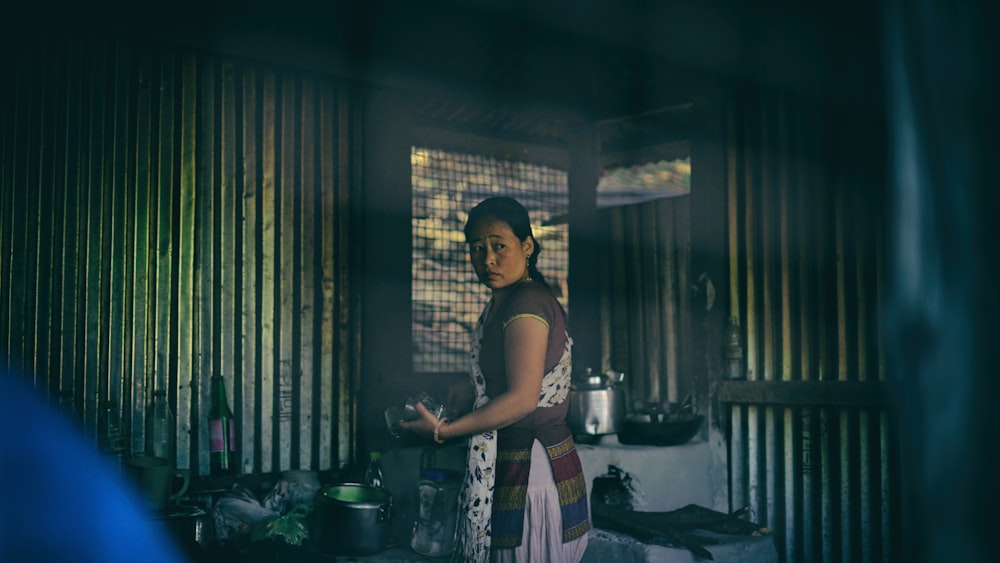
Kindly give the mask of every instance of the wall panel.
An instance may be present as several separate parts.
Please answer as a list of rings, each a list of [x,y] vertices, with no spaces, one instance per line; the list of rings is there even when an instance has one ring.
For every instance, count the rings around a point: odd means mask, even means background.
[[[602,283],[607,296],[602,313],[603,323],[607,324],[604,347],[609,350],[609,357],[603,360],[610,368],[626,372],[625,387],[630,401],[665,403],[679,403],[694,391],[691,375],[681,373],[686,349],[682,344],[691,336],[685,311],[690,304],[690,202],[686,195],[634,205],[608,208],[599,212],[600,223],[606,225],[610,251],[606,258]]]
[[[720,397],[729,412],[730,508],[749,507],[750,518],[774,530],[782,561],[884,561],[898,556],[899,546],[892,543],[901,518],[889,492],[898,473],[884,399],[879,326],[882,233],[877,218],[883,208],[878,174],[860,174],[877,155],[864,153],[872,140],[852,138],[849,126],[835,122],[833,107],[786,94],[752,91],[730,104],[727,112],[729,216],[730,313],[740,319],[744,340],[747,383],[720,383]],[[850,387],[866,392],[836,400],[831,393]],[[747,393],[756,386],[767,393]]]
[[[133,453],[143,450],[145,406],[155,389],[165,388],[178,420],[178,465],[208,474],[207,424],[210,376],[223,375],[237,422],[243,472],[336,468],[348,461],[353,451],[357,299],[350,284],[352,210],[359,125],[352,93],[329,77],[223,58],[172,47],[83,36],[19,44],[0,112],[0,353],[5,365],[28,379],[56,405],[60,397],[74,406],[84,431],[96,442],[108,401],[122,413]]]

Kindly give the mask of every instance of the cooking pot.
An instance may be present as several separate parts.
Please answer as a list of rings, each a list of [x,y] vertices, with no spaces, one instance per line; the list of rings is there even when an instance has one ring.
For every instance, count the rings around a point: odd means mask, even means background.
[[[625,373],[610,371],[603,375],[595,374],[589,367],[582,378],[574,378],[569,395],[569,404],[567,422],[576,440],[583,443],[594,443],[600,436],[619,432],[626,413],[625,391],[619,386]]]
[[[392,496],[387,490],[356,483],[342,483],[324,486],[315,497],[312,538],[316,541],[318,549],[327,553],[358,556],[375,554],[383,550],[388,544],[392,514]]]

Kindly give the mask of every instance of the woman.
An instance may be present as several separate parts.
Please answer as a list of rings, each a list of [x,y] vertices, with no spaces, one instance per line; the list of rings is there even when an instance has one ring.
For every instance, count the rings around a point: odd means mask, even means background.
[[[421,418],[403,425],[408,429],[429,434],[438,442],[470,435],[469,465],[460,504],[456,557],[471,561],[580,561],[585,550],[590,526],[585,478],[566,419],[570,381],[572,341],[566,330],[565,313],[536,267],[541,248],[533,236],[528,213],[514,198],[498,197],[482,201],[470,211],[465,230],[470,258],[479,280],[492,290],[492,296],[479,319],[473,340],[471,381],[464,383],[466,397],[475,389],[475,409],[453,420],[439,419],[418,403]],[[460,385],[450,391],[449,403],[453,406],[463,390]]]

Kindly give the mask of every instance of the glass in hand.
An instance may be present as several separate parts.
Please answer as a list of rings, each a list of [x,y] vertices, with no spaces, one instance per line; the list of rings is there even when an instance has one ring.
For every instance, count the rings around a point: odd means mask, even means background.
[[[388,407],[384,413],[387,427],[391,435],[395,437],[403,436],[404,430],[399,424],[403,421],[410,421],[418,419],[420,415],[416,408],[417,401],[421,403],[433,414],[439,419],[445,417],[447,412],[446,405],[429,394],[422,391],[412,396],[410,396],[403,408],[395,406]]]

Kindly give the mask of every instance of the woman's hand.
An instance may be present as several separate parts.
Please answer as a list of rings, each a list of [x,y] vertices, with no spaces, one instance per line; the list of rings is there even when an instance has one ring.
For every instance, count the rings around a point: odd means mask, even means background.
[[[419,415],[417,419],[406,421],[401,421],[401,427],[419,434],[432,435],[440,420],[423,405],[422,402],[416,401],[415,408]]]

